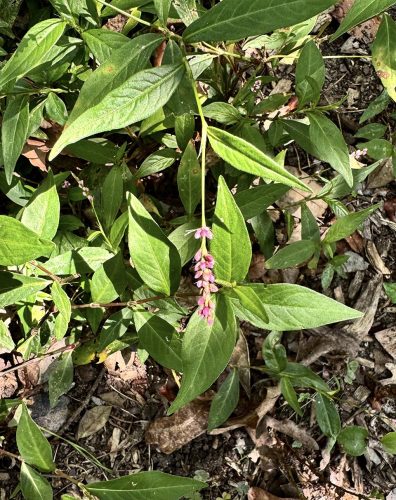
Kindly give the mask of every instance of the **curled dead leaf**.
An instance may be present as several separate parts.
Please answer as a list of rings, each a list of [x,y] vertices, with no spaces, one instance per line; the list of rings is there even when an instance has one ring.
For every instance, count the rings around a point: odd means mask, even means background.
[[[112,406],[97,406],[87,411],[82,418],[79,424],[76,436],[76,439],[86,438],[94,434],[103,428],[106,424],[110,416]]]

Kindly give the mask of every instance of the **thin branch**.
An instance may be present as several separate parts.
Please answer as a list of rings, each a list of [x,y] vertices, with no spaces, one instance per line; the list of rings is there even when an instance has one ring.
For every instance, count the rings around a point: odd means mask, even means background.
[[[183,298],[194,297],[198,296],[200,294],[178,294],[174,296],[164,296],[160,295],[149,297],[144,299],[136,300],[132,300],[125,302],[99,303],[72,304],[72,309],[101,308],[116,308],[133,307],[137,305],[148,303],[153,301],[175,299],[179,297]]]

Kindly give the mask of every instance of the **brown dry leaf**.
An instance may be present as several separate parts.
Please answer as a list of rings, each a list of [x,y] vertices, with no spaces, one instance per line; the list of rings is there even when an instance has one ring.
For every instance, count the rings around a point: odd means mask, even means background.
[[[104,364],[109,374],[113,376],[121,379],[124,381],[146,380],[147,377],[146,368],[140,361],[136,353],[127,350],[121,352],[119,351],[109,356],[104,362]]]
[[[0,376],[0,399],[12,397],[18,388],[18,384],[15,372],[11,372],[3,376]],[[7,361],[5,361],[0,355],[0,372],[9,368],[11,368],[11,364]]]
[[[80,421],[76,435],[76,439],[86,438],[94,434],[103,428],[106,424],[110,416],[112,406],[97,406],[87,411],[84,415]]]
[[[29,138],[26,143],[21,154],[26,157],[33,166],[38,167],[42,171],[47,172],[47,168],[46,164],[47,154],[50,150],[44,141],[36,139]]]
[[[391,327],[380,331],[374,334],[377,340],[381,345],[385,351],[391,355],[396,360],[396,327]]]
[[[207,402],[193,401],[169,417],[163,417],[158,419],[151,423],[146,431],[145,437],[148,444],[157,445],[162,453],[171,454],[204,433],[206,432],[209,410],[209,406]]]
[[[368,258],[373,267],[380,273],[386,276],[390,276],[391,272],[386,266],[377,249],[373,241],[367,241],[366,250]]]
[[[237,367],[239,376],[240,382],[247,395],[250,397],[251,392],[250,387],[250,359],[248,346],[247,341],[241,329],[238,340],[231,357],[230,364]]]
[[[248,500],[297,500],[299,499],[289,497],[287,498],[281,498],[270,493],[260,488],[256,487],[250,487],[248,493]]]
[[[306,430],[300,427],[292,421],[288,419],[285,419],[280,421],[266,415],[260,422],[260,427],[266,426],[271,428],[278,432],[280,432],[300,442],[306,448],[313,451],[317,451],[319,447],[317,443],[310,435]],[[260,435],[259,426],[256,431],[256,434]]]

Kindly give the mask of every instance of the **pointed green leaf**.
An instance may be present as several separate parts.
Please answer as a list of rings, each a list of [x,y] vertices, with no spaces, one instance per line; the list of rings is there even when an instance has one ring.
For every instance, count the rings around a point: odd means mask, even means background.
[[[17,49],[12,56],[2,68],[0,76],[0,89],[4,87],[8,82],[19,79],[47,60],[48,54],[50,50],[57,42],[62,35],[67,24],[59,19],[47,19],[36,24],[27,32],[19,44]]]
[[[211,241],[210,248],[215,260],[215,264],[214,273],[217,278],[224,281],[230,282],[243,280],[247,275],[251,260],[252,254],[251,245],[249,236],[244,219],[235,201],[233,196],[225,183],[224,178],[220,176],[218,186],[218,191],[213,223],[212,227],[213,235],[213,240]]]
[[[299,57],[296,69],[296,91],[299,102],[299,108],[303,107],[306,103],[315,102],[319,99],[321,90],[325,81],[325,67],[321,52],[316,45],[314,41],[309,41],[304,47]],[[316,84],[318,92],[314,92],[314,90],[307,79],[308,77],[312,78]]]
[[[257,0],[251,0],[247,3],[239,0],[223,0],[208,11],[197,20],[192,23],[184,32],[183,37],[187,43],[206,41],[239,40],[248,36],[261,35],[285,27],[294,25],[310,18],[318,14],[334,4],[337,0],[317,0],[313,1],[299,0],[273,0],[269,1]]]
[[[385,13],[372,47],[372,60],[377,73],[383,85],[392,99],[396,102],[396,50],[395,46],[396,34],[396,24],[390,16]]]
[[[129,43],[130,39],[126,36],[120,33],[105,29],[91,29],[82,33],[83,40],[88,46],[93,55],[98,62],[102,65],[111,55],[112,57],[114,51]]]
[[[59,225],[60,207],[59,197],[57,191],[52,172],[49,172],[47,176],[36,190],[24,209],[21,220],[24,225],[36,233],[41,237],[49,240],[53,239],[57,231]]]
[[[7,351],[11,351],[14,349],[15,345],[10,333],[5,323],[1,320],[0,321],[0,350],[2,349],[6,349]],[[1,404],[0,406],[0,414],[1,412]]]
[[[237,406],[239,399],[239,379],[238,370],[234,368],[223,383],[212,401],[208,419],[208,433],[225,422],[230,416]]]
[[[26,463],[22,463],[21,467],[20,476],[20,485],[23,496],[26,500],[53,500],[53,493],[52,488],[48,480],[41,475],[28,465]]]
[[[206,483],[184,477],[176,476],[156,471],[150,471],[146,472],[141,472],[126,476],[117,479],[87,484],[86,489],[101,500],[178,500],[182,497],[190,497],[199,490],[206,487]]]
[[[12,217],[0,216],[0,234],[2,235],[0,241],[0,265],[6,266],[23,264],[30,260],[50,254],[54,250],[55,246],[51,241],[41,238],[35,233],[29,229],[20,222]]]
[[[166,27],[167,20],[169,15],[169,11],[171,6],[171,0],[154,0],[154,6],[158,16],[158,18],[161,24]]]
[[[308,207],[306,203],[303,203],[301,207],[301,234],[302,240],[312,240],[316,242],[320,242],[320,232],[318,224],[312,212]]]
[[[337,437],[341,430],[341,423],[339,415],[337,409],[334,404],[332,400],[325,396],[319,393],[317,393],[315,397],[315,406],[316,418],[319,426],[324,435],[335,438]]]
[[[291,188],[282,184],[276,184],[272,183],[267,185],[262,185],[236,192],[235,201],[242,213],[243,217],[247,220],[261,214],[271,205],[285,194]]]
[[[2,271],[4,272],[0,272],[0,309],[24,300],[47,287],[52,282],[31,276],[26,276],[21,274]]]
[[[231,307],[223,296],[218,296],[215,305],[215,313],[214,322],[210,326],[196,311],[190,319],[183,337],[182,353],[183,375],[181,386],[176,399],[169,409],[168,413],[172,413],[179,409],[209,388],[225,368],[231,356],[235,344],[236,330],[235,318]]]
[[[361,225],[372,213],[378,209],[379,204],[377,204],[361,211],[352,213],[338,219],[336,221],[330,228],[326,234],[323,241],[326,243],[331,243],[336,242],[345,238],[349,236],[357,230]]]
[[[264,323],[268,323],[269,320],[263,302],[252,287],[248,285],[244,286],[237,286],[232,288],[231,294],[237,297],[241,306],[256,316],[260,318]]]
[[[301,181],[291,174],[272,158],[267,155],[252,144],[230,133],[213,127],[208,127],[208,134],[211,144],[214,150],[221,158],[229,163],[237,169],[260,177],[294,187],[298,187],[306,192],[310,189]]]
[[[72,351],[62,354],[62,357],[55,361],[53,365],[51,366],[48,384],[49,384],[49,398],[51,407],[55,407],[61,396],[69,391],[73,384],[74,372],[73,368]]]
[[[195,230],[199,228],[199,224],[198,221],[193,221],[182,225],[178,227],[172,232],[168,236],[170,241],[174,244],[178,251],[180,255],[181,261],[181,265],[184,266],[187,262],[191,260],[199,249],[201,244],[200,240],[194,237]]]
[[[181,356],[181,341],[174,327],[162,318],[149,312],[144,312],[134,311],[134,321],[139,337],[140,345],[149,353],[152,358],[166,368],[173,369],[180,372],[183,371]]]
[[[138,178],[142,178],[151,175],[155,173],[160,172],[173,165],[177,157],[177,153],[172,149],[168,148],[164,148],[146,157],[141,165],[135,175]]]
[[[351,169],[348,149],[343,136],[338,127],[329,119],[321,113],[310,113],[309,116],[310,123],[309,134],[310,139],[314,145],[319,159],[330,164],[333,168],[343,176],[350,187],[353,183],[353,178]]]
[[[77,250],[71,250],[50,259],[45,264],[46,269],[57,275],[85,274],[94,272],[99,268],[102,263],[108,260],[113,256],[110,252],[103,248],[97,247],[84,247]],[[39,269],[36,273],[40,274]]]
[[[298,285],[286,284],[273,284],[269,285],[253,284],[251,286],[262,301],[269,319],[268,324],[242,307],[236,299],[230,297],[236,314],[239,318],[249,322],[258,327],[269,330],[284,331],[314,328],[324,325],[358,318],[362,316],[360,312],[307,288]]]
[[[181,159],[177,174],[177,182],[180,198],[186,211],[189,215],[193,214],[201,198],[200,184],[201,180],[201,172],[195,148],[192,142],[189,142],[185,150]]]
[[[105,262],[96,270],[92,278],[90,285],[92,301],[96,303],[108,303],[113,301],[123,293],[126,287],[127,283],[126,271],[121,253],[118,254]]]
[[[395,0],[355,0],[353,3],[351,8],[343,20],[336,32],[330,39],[334,40],[345,33],[349,31],[354,27],[366,21],[371,18],[376,16],[390,7],[395,4]]]
[[[62,134],[51,151],[51,159],[58,155],[66,146],[86,137],[102,132],[122,128],[147,118],[164,105],[168,101],[179,84],[185,72],[185,67],[182,63],[175,65],[168,65],[141,71],[124,80],[116,87],[112,81],[109,86],[105,87],[104,82],[100,81],[100,89],[99,102],[89,106],[82,96],[87,94],[84,88],[91,79],[88,79],[82,89],[79,97]],[[97,71],[101,70],[106,64],[105,62]]]
[[[29,126],[29,105],[27,97],[22,95],[20,96],[8,97],[7,104],[3,117],[1,131],[2,153],[7,183],[10,184],[12,180],[12,176],[18,159],[26,142]]]
[[[113,341],[120,340],[127,331],[129,327],[134,323],[132,321],[133,317],[133,313],[131,309],[127,307],[120,310],[113,314],[106,320],[102,330],[100,331],[97,348],[97,352],[101,352],[105,350],[107,346],[111,344]]]
[[[297,266],[305,262],[311,258],[316,250],[318,244],[313,241],[309,240],[302,240],[290,244],[281,249],[265,262],[265,267],[268,269],[285,269]]]
[[[129,205],[129,223],[128,242],[130,254],[137,271],[139,275],[145,284],[154,291],[168,295],[175,293],[179,285],[180,280],[181,268],[180,256],[177,250],[138,199],[133,194],[129,193],[128,199]]]
[[[302,411],[298,399],[296,392],[290,379],[285,377],[281,377],[280,384],[281,392],[284,398],[287,402],[298,415],[302,417]]]
[[[56,339],[60,340],[66,334],[70,320],[71,316],[71,305],[70,300],[66,293],[59,283],[60,282],[55,281],[51,287],[51,293],[54,303],[57,308],[59,312],[55,320],[55,325],[54,332]]]
[[[24,460],[27,463],[35,466],[41,470],[46,472],[55,470],[55,465],[52,458],[52,451],[49,443],[37,425],[32,419],[25,405],[23,404],[20,418],[17,429],[16,436],[17,446],[20,454]]]

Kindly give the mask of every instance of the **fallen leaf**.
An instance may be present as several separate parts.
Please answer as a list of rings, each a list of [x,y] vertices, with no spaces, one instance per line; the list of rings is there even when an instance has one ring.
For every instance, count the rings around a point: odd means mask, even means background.
[[[11,372],[0,376],[0,400],[4,398],[8,398],[12,396],[16,391],[18,387],[18,384],[15,372]],[[7,361],[5,361],[0,355],[0,372],[9,368],[11,368],[11,364]]]
[[[104,362],[104,364],[107,369],[109,374],[113,376],[121,379],[124,381],[147,380],[146,366],[141,363],[136,353],[126,350],[128,351],[118,351],[110,355]]]
[[[299,499],[289,497],[287,498],[282,498],[274,495],[260,488],[256,487],[250,487],[248,493],[248,500],[297,500]]]
[[[162,453],[170,454],[179,449],[207,431],[206,430],[209,411],[209,405],[207,402],[193,401],[169,417],[163,417],[158,419],[151,423],[146,431],[145,437],[148,444],[157,445],[159,449]]]
[[[50,150],[44,141],[36,139],[29,138],[26,143],[21,154],[26,157],[33,166],[38,167],[41,171],[46,172],[48,171],[46,164],[47,154]]]
[[[85,413],[80,421],[76,435],[76,439],[86,438],[94,434],[103,428],[106,424],[109,418],[111,412],[112,406],[98,406],[89,410]]]
[[[375,333],[375,337],[381,345],[385,351],[393,357],[393,359],[396,359],[396,327],[392,327],[385,329]]]
[[[239,376],[240,382],[247,395],[250,397],[250,359],[248,346],[247,341],[241,329],[238,340],[231,357],[230,364],[237,367]]]

